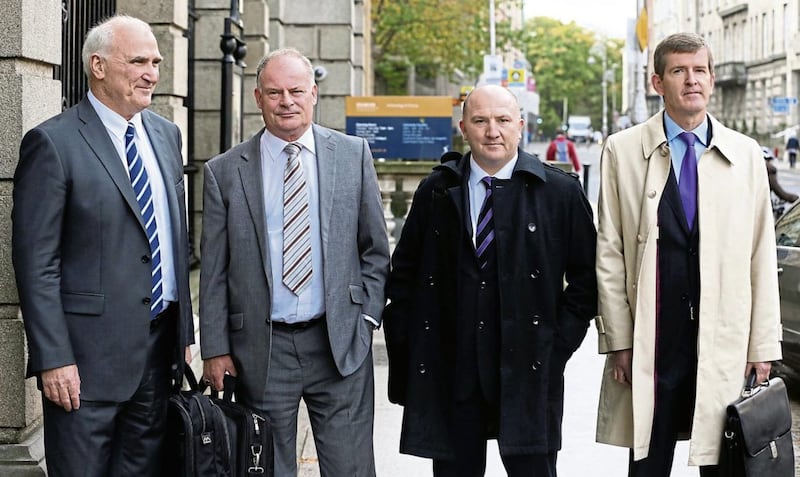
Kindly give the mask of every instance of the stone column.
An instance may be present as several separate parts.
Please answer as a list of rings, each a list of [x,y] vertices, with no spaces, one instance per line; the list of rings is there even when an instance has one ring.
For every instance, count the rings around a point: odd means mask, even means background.
[[[41,409],[40,395],[33,379],[25,380],[26,354],[24,328],[19,313],[19,304],[11,259],[11,235],[12,181],[18,158],[18,148],[24,134],[30,128],[61,111],[61,83],[53,79],[54,67],[61,63],[61,2],[57,0],[13,0],[4,4],[4,11],[0,18],[0,134],[4,139],[0,144],[0,244],[0,320],[0,430],[0,475],[26,476],[43,475],[43,448],[40,437]]]
[[[352,95],[372,95],[372,79],[369,47],[370,15],[370,0],[331,0],[324,2],[292,2],[285,0],[270,0],[270,32],[271,48],[294,47],[307,56],[315,67],[320,66],[327,70],[327,77],[319,83],[319,98],[315,113],[315,122],[331,128],[343,131],[346,126],[344,97]]]

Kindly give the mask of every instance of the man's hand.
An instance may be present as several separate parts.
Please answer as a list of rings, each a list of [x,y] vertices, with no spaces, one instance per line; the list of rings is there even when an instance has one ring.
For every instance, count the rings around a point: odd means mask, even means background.
[[[68,412],[79,409],[80,405],[80,379],[77,366],[75,364],[43,371],[40,374],[43,390],[45,397]]]
[[[745,374],[745,379],[749,378],[752,369],[756,369],[756,386],[768,380],[771,369],[771,362],[748,362],[746,367]]]
[[[187,345],[185,348],[185,354],[184,358],[186,364],[190,364],[192,361],[193,356],[192,355],[191,349],[191,345]]]
[[[205,383],[210,385],[213,390],[220,391],[224,390],[223,380],[226,373],[236,377],[237,373],[230,355],[222,355],[210,359],[204,360],[203,367],[203,379]]]
[[[632,381],[631,376],[633,349],[627,349],[613,352],[612,351],[613,376],[614,380],[621,384],[631,385]]]

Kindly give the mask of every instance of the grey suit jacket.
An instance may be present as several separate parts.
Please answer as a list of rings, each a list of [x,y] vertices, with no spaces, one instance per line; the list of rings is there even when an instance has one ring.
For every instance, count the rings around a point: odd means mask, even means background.
[[[271,328],[269,324],[272,284],[263,191],[260,147],[261,131],[250,139],[207,162],[204,171],[204,188],[200,308],[201,348],[204,359],[231,353],[238,371],[245,396],[250,399],[261,399],[266,381]],[[326,320],[332,354],[339,372],[345,377],[359,368],[371,348],[372,328],[360,315],[365,313],[379,320],[384,306],[384,286],[389,264],[388,243],[379,188],[371,154],[366,141],[314,125],[313,132],[316,145],[320,199],[320,217],[323,253]]]
[[[139,385],[146,366],[150,319],[151,273],[149,244],[127,171],[105,128],[87,98],[77,105],[28,131],[21,142],[19,163],[14,176],[12,254],[29,352],[28,375],[33,376],[44,370],[77,363],[81,381],[81,399],[119,402],[129,399]],[[182,372],[183,348],[193,340],[192,312],[188,280],[188,245],[180,133],[176,125],[145,109],[142,114],[144,125],[157,157],[166,188],[173,237],[174,261],[180,304],[175,360]]]

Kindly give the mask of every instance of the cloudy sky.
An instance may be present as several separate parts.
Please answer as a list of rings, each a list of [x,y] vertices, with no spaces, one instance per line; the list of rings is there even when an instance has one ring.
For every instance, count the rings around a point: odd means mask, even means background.
[[[524,13],[526,18],[537,16],[545,16],[559,19],[564,22],[574,21],[581,26],[603,33],[613,38],[625,38],[627,19],[636,17],[636,0],[525,0]]]

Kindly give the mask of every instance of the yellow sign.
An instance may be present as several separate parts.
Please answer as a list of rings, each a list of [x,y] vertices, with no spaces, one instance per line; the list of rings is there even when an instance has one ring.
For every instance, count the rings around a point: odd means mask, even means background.
[[[351,96],[346,98],[346,115],[356,117],[452,117],[452,98],[448,96],[371,96],[361,97]]]
[[[646,7],[643,7],[636,24],[636,35],[639,45],[640,51],[644,51],[644,50],[648,45],[648,17]]]
[[[525,69],[508,69],[507,81],[509,86],[525,86]]]

